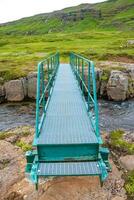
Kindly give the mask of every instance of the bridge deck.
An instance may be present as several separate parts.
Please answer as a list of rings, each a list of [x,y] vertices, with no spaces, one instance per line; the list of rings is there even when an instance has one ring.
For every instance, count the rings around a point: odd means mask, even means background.
[[[46,145],[53,144],[55,145],[60,144],[91,144],[98,143],[97,138],[93,129],[89,118],[86,109],[84,101],[83,101],[81,93],[79,89],[77,81],[71,69],[71,66],[66,64],[61,64],[59,67],[55,82],[55,84],[51,98],[48,107],[45,120],[39,137],[38,144],[42,144]]]

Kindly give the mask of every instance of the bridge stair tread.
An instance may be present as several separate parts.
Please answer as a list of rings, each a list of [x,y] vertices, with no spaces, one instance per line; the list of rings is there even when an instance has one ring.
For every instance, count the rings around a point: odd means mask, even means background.
[[[78,176],[91,175],[101,175],[102,172],[98,161],[93,161],[95,162],[66,162],[48,163],[39,163],[38,171],[38,175],[41,176],[67,176],[65,175],[75,176],[80,175]]]

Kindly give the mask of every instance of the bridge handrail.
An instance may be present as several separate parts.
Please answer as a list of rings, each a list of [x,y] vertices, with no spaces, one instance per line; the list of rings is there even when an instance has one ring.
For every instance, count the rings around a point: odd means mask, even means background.
[[[81,88],[83,96],[85,97],[85,92],[86,92],[88,97],[87,104],[87,110],[90,116],[91,122],[94,129],[97,137],[100,142],[101,142],[100,136],[99,123],[98,105],[97,101],[96,84],[96,77],[94,68],[94,64],[93,61],[89,60],[86,58],[82,56],[72,52],[71,54],[70,52],[70,64],[77,79]],[[88,65],[88,82],[86,86],[86,84],[84,74],[85,68],[85,64]],[[95,121],[94,119],[90,112],[89,112],[91,108],[91,102],[93,105],[95,117]],[[92,97],[91,90],[91,77],[92,79],[93,95]],[[82,68],[82,72],[80,72],[80,65]]]
[[[38,63],[37,83],[36,103],[36,119],[35,134],[35,138],[34,143],[36,141],[39,136],[45,116],[45,115],[47,108],[49,100],[50,100],[52,89],[54,78],[56,74],[59,64],[59,53],[55,53],[42,61]],[[43,113],[40,119],[40,109],[42,105]],[[47,74],[48,82],[47,80],[47,84],[45,87],[45,74],[46,76]],[[48,93],[48,97],[46,101],[46,93]],[[46,75],[45,73],[45,65],[46,66]]]

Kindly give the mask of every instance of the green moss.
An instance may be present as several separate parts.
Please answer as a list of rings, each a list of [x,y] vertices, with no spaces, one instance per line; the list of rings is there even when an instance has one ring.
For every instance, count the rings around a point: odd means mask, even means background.
[[[103,73],[101,77],[101,81],[103,81],[107,82],[109,78],[110,74],[110,69],[108,67],[107,69],[103,69]]]
[[[108,74],[104,73],[103,74],[101,77],[101,81],[106,81],[107,82],[109,78]]]
[[[8,131],[1,131],[0,134],[0,140],[3,140],[10,137],[14,135],[18,135],[20,137],[25,137],[29,135],[34,131],[29,129],[31,129],[31,127],[29,126],[23,126],[25,127],[20,127],[13,129],[12,129]]]
[[[22,141],[18,141],[17,143],[16,141],[16,145],[21,148],[24,152],[28,151],[32,149],[32,145],[26,143]]]
[[[0,140],[3,140],[13,135],[13,133],[11,132],[5,132],[1,131],[0,134]]]
[[[122,130],[114,130],[116,131],[112,131],[110,135],[110,144],[112,148],[119,150],[119,152],[124,152],[130,154],[134,154],[134,144],[132,143],[130,143],[126,141],[123,139],[124,131]]]
[[[125,179],[125,188],[128,195],[132,200],[134,197],[134,171],[130,171],[132,172],[128,172]]]

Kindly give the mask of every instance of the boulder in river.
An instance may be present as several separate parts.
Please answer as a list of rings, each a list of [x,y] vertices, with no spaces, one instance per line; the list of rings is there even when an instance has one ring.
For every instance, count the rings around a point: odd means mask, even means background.
[[[5,89],[3,85],[0,85],[0,103],[4,102],[5,98]]]
[[[5,86],[6,95],[6,99],[9,101],[21,101],[23,100],[25,96],[24,95],[24,90],[22,81],[19,79],[15,80],[12,80],[5,83],[4,88]]]
[[[134,65],[133,67],[129,67],[127,71],[128,71],[129,81],[128,93],[128,97],[134,97]]]
[[[29,73],[28,77],[27,75],[28,83],[28,97],[32,99],[36,99],[36,93],[37,79],[37,73],[35,72],[31,72],[33,73]]]
[[[111,100],[120,101],[125,100],[127,96],[128,86],[128,78],[126,74],[124,72],[116,70],[112,70],[111,73],[107,86],[107,94],[109,99]]]

